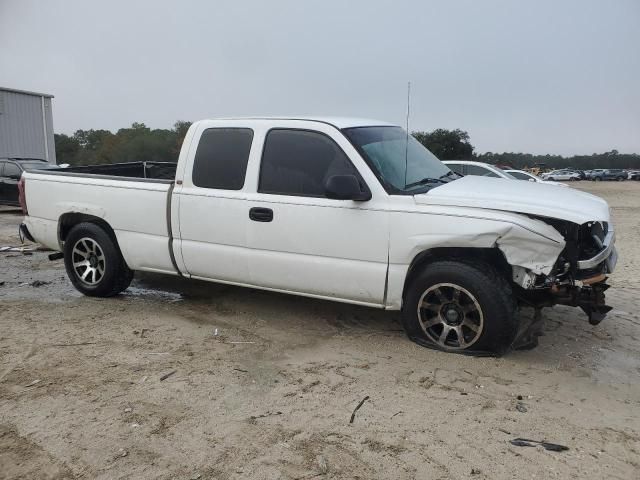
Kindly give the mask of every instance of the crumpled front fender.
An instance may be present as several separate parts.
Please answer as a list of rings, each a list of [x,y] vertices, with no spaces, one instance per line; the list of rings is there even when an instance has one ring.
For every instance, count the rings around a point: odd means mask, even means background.
[[[549,274],[565,246],[565,238],[554,228],[545,222],[521,215],[498,212],[484,211],[474,215],[467,213],[463,215],[443,215],[431,214],[421,215],[419,226],[414,223],[406,227],[399,222],[396,224],[401,231],[392,233],[392,245],[395,239],[402,243],[403,229],[407,235],[404,241],[410,242],[405,251],[410,254],[409,258],[396,258],[392,246],[391,259],[391,263],[409,263],[420,253],[430,249],[446,247],[451,248],[498,248],[512,267],[520,267],[535,274]]]

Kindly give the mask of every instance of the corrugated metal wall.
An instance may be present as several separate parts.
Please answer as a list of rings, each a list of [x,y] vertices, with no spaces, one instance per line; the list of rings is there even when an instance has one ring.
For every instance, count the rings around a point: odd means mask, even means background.
[[[51,163],[56,163],[51,98],[36,95],[0,90],[0,158],[13,157],[47,159]]]

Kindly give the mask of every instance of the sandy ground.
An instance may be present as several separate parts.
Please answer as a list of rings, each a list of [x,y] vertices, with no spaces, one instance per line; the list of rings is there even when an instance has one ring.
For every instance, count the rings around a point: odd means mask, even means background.
[[[398,314],[239,288],[139,274],[125,295],[105,300],[81,297],[67,281],[61,261],[50,262],[42,251],[29,255],[0,253],[0,349],[0,479],[111,479],[130,478],[189,479],[292,479],[315,478],[408,479],[486,478],[491,479],[551,478],[640,479],[640,303],[640,182],[583,183],[574,186],[606,197],[613,209],[621,258],[608,293],[613,312],[600,326],[590,326],[581,311],[565,307],[545,310],[545,334],[536,350],[512,353],[502,358],[475,358],[432,351],[410,343],[399,326]],[[18,212],[0,212],[0,245],[17,244]],[[564,453],[509,444],[516,436],[568,445]],[[368,397],[350,424],[353,408]],[[35,280],[51,283],[32,287]]]

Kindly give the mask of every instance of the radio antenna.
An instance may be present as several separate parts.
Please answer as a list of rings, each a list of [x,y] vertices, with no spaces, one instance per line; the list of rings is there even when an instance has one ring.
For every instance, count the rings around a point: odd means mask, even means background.
[[[405,156],[405,187],[406,189],[407,181],[408,159],[408,152],[409,132],[410,110],[410,103],[411,85],[410,80],[407,85],[407,102],[406,125],[406,133]]]

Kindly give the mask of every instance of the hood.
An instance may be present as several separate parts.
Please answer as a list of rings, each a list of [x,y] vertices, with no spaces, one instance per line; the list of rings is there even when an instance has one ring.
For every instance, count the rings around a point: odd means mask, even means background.
[[[466,176],[459,179],[432,189],[426,193],[414,196],[416,203],[427,205],[457,206],[495,210],[527,214],[564,220],[579,224],[591,221],[610,221],[608,202],[596,196],[570,188],[559,188],[555,185],[476,176]]]

